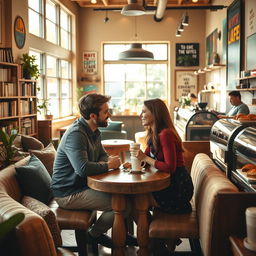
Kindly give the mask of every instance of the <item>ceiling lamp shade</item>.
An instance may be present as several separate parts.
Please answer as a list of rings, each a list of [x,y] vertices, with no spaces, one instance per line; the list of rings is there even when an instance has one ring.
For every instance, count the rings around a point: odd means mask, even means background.
[[[124,6],[121,11],[121,14],[127,16],[138,16],[143,15],[145,14],[145,10],[143,6],[138,4],[136,1],[137,0],[131,0],[131,2],[127,5]]]
[[[134,61],[143,60],[141,61],[149,60],[153,60],[154,58],[153,53],[145,50],[142,48],[142,44],[140,43],[132,43],[131,46],[132,47],[128,50],[120,53],[119,56],[119,60],[125,60]]]

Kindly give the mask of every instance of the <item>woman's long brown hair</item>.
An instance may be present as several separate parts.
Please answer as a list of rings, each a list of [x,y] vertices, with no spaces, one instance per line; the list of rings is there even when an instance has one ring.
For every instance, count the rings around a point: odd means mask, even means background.
[[[147,143],[147,145],[151,139],[154,148],[157,152],[158,151],[159,143],[159,133],[164,129],[170,129],[175,135],[177,139],[178,145],[183,152],[182,146],[182,142],[181,139],[176,130],[171,119],[170,114],[166,105],[162,100],[157,98],[158,99],[153,99],[144,101],[144,104],[152,114],[154,119],[154,125],[151,127],[146,127],[147,133],[146,139]]]

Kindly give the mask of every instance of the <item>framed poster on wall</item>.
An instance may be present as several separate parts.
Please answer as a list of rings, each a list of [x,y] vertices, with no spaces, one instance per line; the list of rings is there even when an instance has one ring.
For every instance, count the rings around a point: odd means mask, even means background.
[[[93,75],[97,74],[97,52],[83,52],[83,66],[84,74],[87,75]]]
[[[199,66],[199,43],[176,43],[176,66],[187,66],[185,67],[192,66]]]
[[[217,48],[218,31],[216,28],[211,34],[207,36],[206,41],[206,61],[207,65],[210,65],[214,63],[214,57],[215,53],[218,53]]]
[[[186,96],[190,93],[193,93],[197,95],[198,91],[198,75],[197,77],[194,73],[195,70],[175,70],[175,97],[177,101],[182,96]]]
[[[227,69],[226,67],[227,73],[227,88],[230,89],[235,89],[236,87],[238,77],[239,78],[241,66],[241,42],[242,34],[241,27],[242,29],[241,22],[241,12],[242,14],[241,7],[241,0],[236,0],[228,7],[227,12],[227,32],[228,36],[227,39]]]

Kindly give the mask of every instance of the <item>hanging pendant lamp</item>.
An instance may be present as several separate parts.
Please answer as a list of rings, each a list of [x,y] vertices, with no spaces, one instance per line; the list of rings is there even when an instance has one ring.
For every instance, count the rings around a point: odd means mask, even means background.
[[[140,43],[132,43],[131,46],[132,47],[128,50],[120,53],[119,56],[119,60],[128,60],[132,61],[144,60],[153,60],[154,58],[153,53],[145,50],[142,48],[142,44]]]
[[[119,60],[138,61],[142,61],[153,60],[154,58],[154,56],[152,52],[147,51],[142,48],[142,43],[137,43],[131,43],[131,45],[130,49],[127,50],[120,53],[119,54]],[[135,40],[137,40],[137,30],[136,15],[135,18]]]
[[[145,14],[145,10],[143,6],[138,4],[136,0],[130,0],[128,5],[126,5],[122,8],[121,13],[122,15],[129,16],[138,16],[143,15]]]

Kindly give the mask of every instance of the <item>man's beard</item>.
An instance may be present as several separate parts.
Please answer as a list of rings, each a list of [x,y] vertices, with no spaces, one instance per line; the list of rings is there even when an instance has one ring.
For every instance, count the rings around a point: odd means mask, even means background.
[[[100,118],[97,118],[96,123],[97,126],[100,127],[107,127],[108,125],[108,119],[102,121],[98,119]]]

